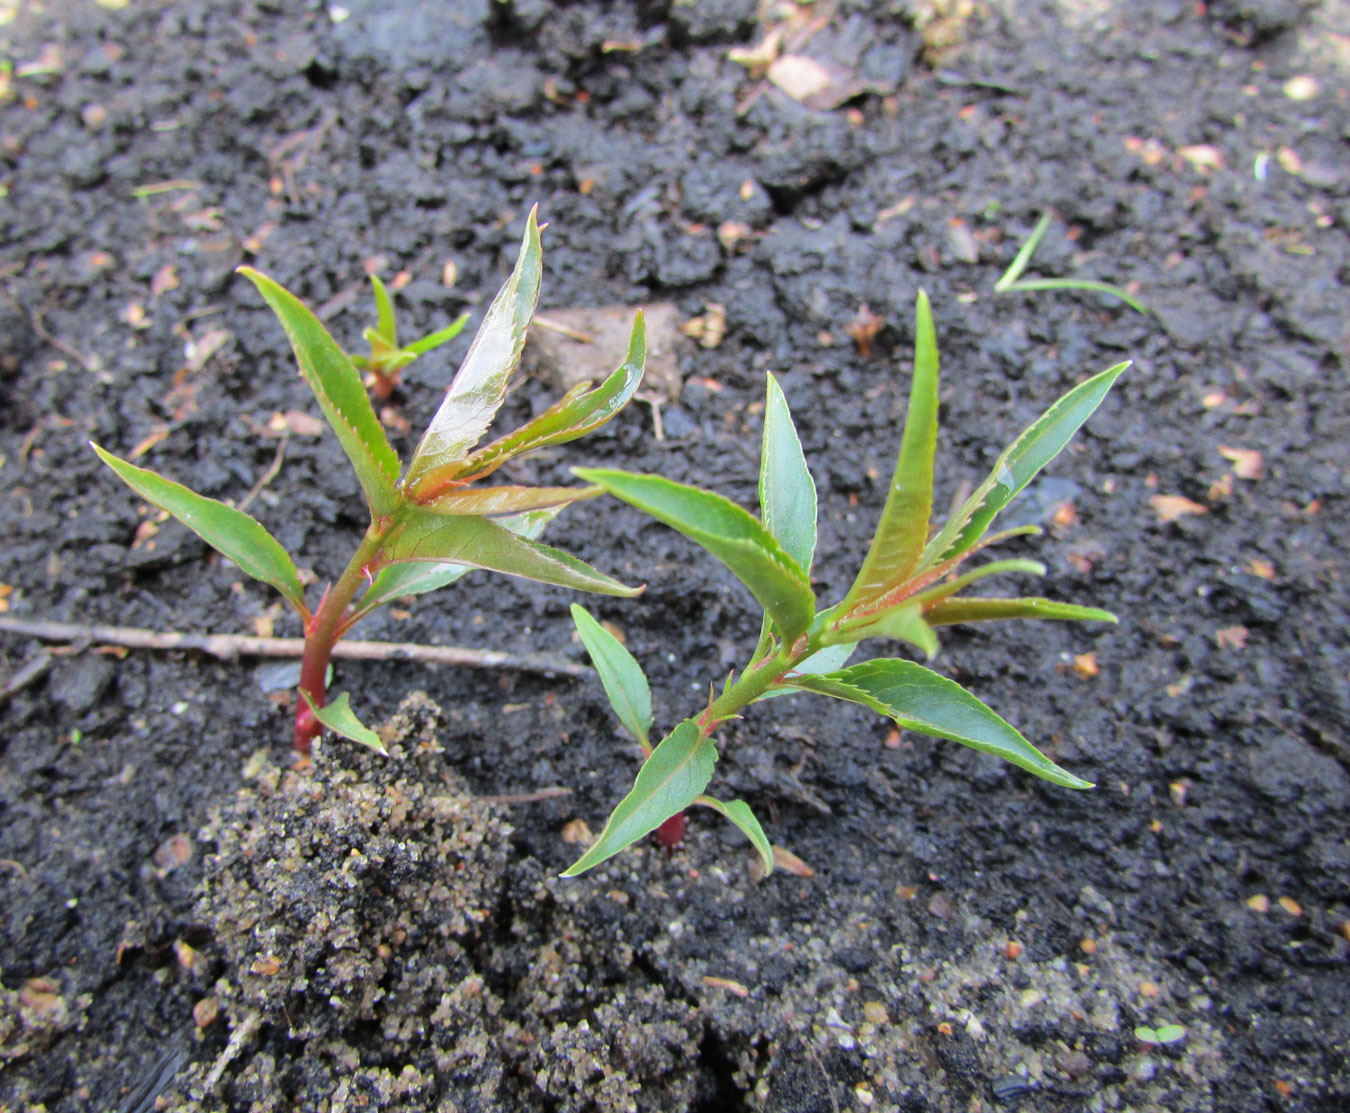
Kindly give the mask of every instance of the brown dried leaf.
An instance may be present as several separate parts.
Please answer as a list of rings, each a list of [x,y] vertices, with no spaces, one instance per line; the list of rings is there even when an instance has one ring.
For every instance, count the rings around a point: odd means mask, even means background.
[[[1260,451],[1235,447],[1220,445],[1218,450],[1220,454],[1233,463],[1233,473],[1242,479],[1251,480],[1260,479],[1263,473],[1263,458]]]
[[[1160,523],[1171,523],[1189,515],[1202,515],[1208,513],[1208,509],[1203,505],[1183,496],[1158,494],[1151,497],[1150,502]]]
[[[829,89],[834,83],[831,73],[825,66],[807,56],[786,54],[777,58],[769,66],[767,74],[770,81],[796,100],[804,101]]]
[[[300,436],[315,437],[322,435],[325,427],[322,420],[303,411],[290,410],[283,412],[274,412],[267,425],[268,432],[278,435],[288,433]]]
[[[809,878],[814,876],[814,872],[800,857],[775,844],[772,848],[775,868],[800,877]]]
[[[1222,152],[1214,146],[1205,144],[1198,144],[1178,148],[1177,153],[1191,165],[1194,169],[1203,174],[1216,170],[1226,169],[1226,163]]]
[[[1218,629],[1215,634],[1216,642],[1221,649],[1244,649],[1251,632],[1246,627],[1238,625]]]

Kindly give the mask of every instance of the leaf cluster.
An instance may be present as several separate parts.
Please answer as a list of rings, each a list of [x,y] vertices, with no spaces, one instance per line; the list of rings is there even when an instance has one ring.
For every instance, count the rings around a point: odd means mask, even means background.
[[[900,640],[930,657],[938,651],[938,628],[955,623],[1028,618],[1116,621],[1107,611],[1034,597],[969,596],[965,589],[993,574],[1044,574],[1044,565],[1025,559],[995,560],[965,571],[968,559],[995,542],[1038,531],[1034,526],[989,533],[997,516],[1068,443],[1128,366],[1122,362],[1068,391],[1003,451],[988,476],[939,528],[932,524],[939,374],[935,329],[927,296],[920,292],[917,305],[914,374],[900,450],[881,517],[853,584],[838,604],[820,608],[809,579],[817,538],[817,492],[781,388],[768,376],[759,483],[760,518],[715,493],[656,476],[576,467],[575,474],[691,538],[732,571],[765,610],[761,636],[750,661],[698,715],[683,720],[653,748],[651,700],[646,679],[634,657],[581,607],[573,606],[574,619],[621,724],[635,736],[646,758],[631,792],[619,803],[596,842],[566,873],[572,877],[602,862],[693,803],[715,808],[743,830],[771,870],[773,850],[748,805],[739,800],[724,803],[705,793],[717,759],[714,731],[750,703],[798,689],[866,706],[904,728],[990,753],[1060,786],[1083,789],[1092,785],[1054,763],[984,703],[949,679],[913,661],[885,656],[847,665],[858,644],[874,639]]]

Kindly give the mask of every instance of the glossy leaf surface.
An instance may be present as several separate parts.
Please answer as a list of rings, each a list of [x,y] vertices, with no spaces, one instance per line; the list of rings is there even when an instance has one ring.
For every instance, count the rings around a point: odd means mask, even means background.
[[[783,392],[774,376],[769,373],[762,440],[759,492],[763,524],[804,572],[809,573],[815,550],[817,535],[817,493]]]
[[[1039,597],[1015,598],[949,598],[925,607],[924,617],[931,626],[999,620],[1028,619],[1118,622],[1117,617],[1109,611],[1096,608],[1058,602]]]
[[[653,830],[670,817],[684,810],[703,792],[711,778],[717,758],[714,742],[701,734],[693,721],[685,719],[653,751],[643,764],[632,790],[615,809],[597,840],[577,862],[562,875],[573,878],[614,855]]]
[[[791,642],[807,629],[815,614],[815,601],[805,572],[759,521],[740,507],[719,495],[660,477],[605,469],[577,468],[573,473],[596,485],[690,538],[724,563],[751,591],[773,620],[783,637]]]
[[[934,325],[927,295],[920,290],[916,310],[915,367],[899,454],[879,524],[861,569],[840,610],[845,614],[857,604],[868,604],[907,579],[918,566],[928,537],[932,505],[938,414],[939,363]]]
[[[621,642],[580,605],[571,604],[571,613],[579,635],[599,676],[612,708],[622,724],[635,736],[645,749],[649,748],[649,734],[652,721],[652,708],[649,684],[638,662]]]
[[[496,517],[549,508],[562,508],[573,502],[593,498],[604,493],[600,487],[541,487],[507,486],[482,488],[471,487],[450,491],[425,504],[427,509],[443,515],[464,515]]]
[[[984,533],[996,515],[1062,450],[1101,403],[1113,384],[1130,364],[1121,363],[1089,379],[1064,395],[1014,441],[996,462],[990,475],[924,550],[922,566],[927,567],[969,549]]]
[[[589,382],[576,385],[556,403],[525,425],[493,442],[457,463],[438,470],[428,486],[456,480],[480,477],[489,474],[506,461],[531,451],[570,442],[605,424],[626,405],[641,382],[646,356],[644,317],[640,312],[635,319],[625,360],[599,387],[591,390]]]
[[[787,682],[796,687],[859,703],[893,719],[900,727],[963,744],[1003,759],[1061,786],[1082,789],[1093,787],[1046,758],[1017,731],[981,701],[954,682],[912,662],[893,659],[879,659],[858,664],[824,676],[793,678]]]
[[[773,873],[774,863],[773,848],[749,805],[740,799],[724,802],[707,795],[700,795],[695,799],[694,804],[705,806],[720,813],[738,827],[748,838],[760,857],[766,875]]]
[[[465,358],[412,458],[404,487],[417,495],[430,482],[437,470],[464,457],[488,429],[503,400],[510,377],[520,360],[528,328],[537,302],[542,274],[542,250],[535,210],[531,211],[515,270],[489,307]]]
[[[377,323],[374,332],[392,348],[397,348],[397,335],[396,320],[392,302],[386,287],[378,275],[372,273],[370,277],[377,308]]]
[[[627,587],[572,556],[516,535],[498,524],[484,518],[437,514],[432,511],[415,507],[390,533],[381,550],[381,562],[427,561],[458,564],[505,573],[573,589],[620,596],[635,596],[642,589]]]
[[[151,470],[132,465],[91,442],[94,451],[118,476],[146,500],[175,517],[248,575],[272,585],[301,612],[305,613],[304,592],[294,563],[280,543],[255,519],[246,513],[198,493]]]
[[[282,286],[248,266],[238,270],[252,281],[279,318],[292,345],[303,377],[313,390],[323,412],[352,463],[374,516],[389,515],[396,501],[394,486],[400,464],[374,411],[355,366],[309,309]]]
[[[388,756],[387,750],[378,735],[359,721],[350,707],[349,695],[344,691],[321,708],[316,708],[308,691],[300,687],[298,690],[317,720],[328,729],[343,737],[367,747],[384,756]]]

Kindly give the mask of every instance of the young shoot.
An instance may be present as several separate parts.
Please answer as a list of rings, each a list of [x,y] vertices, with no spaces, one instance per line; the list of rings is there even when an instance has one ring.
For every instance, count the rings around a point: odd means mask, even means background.
[[[742,829],[771,870],[773,848],[745,801],[722,801],[706,794],[718,754],[714,737],[719,727],[754,702],[790,691],[812,692],[868,707],[907,729],[988,752],[1063,787],[1085,789],[1093,786],[1047,758],[989,707],[951,680],[907,659],[882,657],[846,665],[859,642],[878,638],[902,641],[931,658],[938,650],[937,628],[950,624],[1026,618],[1116,621],[1107,611],[1040,598],[967,596],[964,589],[992,574],[1045,572],[1044,565],[1025,559],[996,560],[967,571],[962,567],[973,554],[1010,537],[1040,532],[1034,525],[988,534],[996,515],[1059,453],[1099,405],[1128,364],[1117,365],[1071,389],[1011,444],[982,483],[939,530],[931,530],[938,413],[938,353],[928,298],[918,296],[914,372],[899,456],[878,526],[854,583],[840,602],[821,610],[811,586],[810,571],[817,540],[816,490],[782,391],[771,374],[768,378],[759,485],[760,518],[717,494],[656,476],[603,469],[573,468],[576,475],[652,516],[699,544],[733,571],[765,610],[761,635],[749,661],[699,713],[680,722],[655,745],[650,740],[652,713],[647,681],[633,656],[580,606],[573,606],[574,619],[619,720],[634,735],[645,758],[632,791],[618,804],[597,840],[564,876],[577,876],[659,827],[665,843],[678,842],[684,809],[696,803],[715,809]]]
[[[542,272],[540,229],[532,210],[514,271],[493,301],[437,411],[404,468],[375,413],[354,360],[341,349],[312,312],[278,283],[249,267],[240,268],[275,311],[292,344],[299,367],[354,468],[371,521],[341,576],[326,586],[312,609],[292,558],[266,528],[250,515],[92,445],[102,460],[144,499],[172,514],[247,574],[274,586],[299,614],[305,635],[293,735],[294,750],[304,756],[323,728],[383,752],[379,737],[356,718],[347,693],[329,696],[326,679],[334,645],[367,615],[391,601],[445,587],[473,569],[483,569],[590,592],[628,597],[638,593],[581,561],[535,540],[542,528],[570,503],[602,494],[601,487],[473,486],[516,456],[576,439],[606,423],[629,401],[641,379],[646,356],[642,314],[636,316],[624,362],[598,386],[583,382],[523,427],[476,448],[504,401],[508,382],[519,361],[538,298]],[[452,336],[459,324],[400,349],[388,295],[375,280],[379,324],[367,333],[373,356],[362,363],[374,373],[379,360],[387,374]]]

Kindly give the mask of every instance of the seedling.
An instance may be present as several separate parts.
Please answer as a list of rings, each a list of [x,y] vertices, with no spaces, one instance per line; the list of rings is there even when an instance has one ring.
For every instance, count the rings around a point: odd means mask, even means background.
[[[1134,1028],[1135,1037],[1142,1043],[1153,1046],[1172,1045],[1180,1042],[1186,1038],[1186,1029],[1180,1025],[1169,1023],[1155,1029],[1143,1026]]]
[[[327,676],[333,645],[365,617],[386,603],[448,585],[475,567],[600,594],[631,596],[639,590],[626,586],[573,557],[534,541],[546,523],[572,502],[602,494],[601,487],[469,486],[524,453],[574,440],[606,423],[628,402],[640,382],[645,360],[644,322],[638,313],[623,364],[597,387],[582,382],[533,421],[477,449],[503,402],[510,375],[518,364],[539,293],[542,270],[540,230],[532,210],[514,272],[494,300],[440,406],[400,478],[401,463],[376,416],[355,365],[314,316],[294,295],[252,268],[240,268],[275,311],[292,344],[300,369],[353,466],[368,505],[370,524],[342,574],[324,589],[317,607],[311,611],[294,561],[261,523],[245,513],[93,446],[99,457],[142,497],[174,516],[249,575],[273,585],[297,611],[306,632],[294,728],[294,749],[303,756],[323,727],[383,752],[378,736],[356,718],[346,692],[328,699]],[[398,349],[390,305],[376,282],[380,321],[372,335],[396,354],[425,351],[446,339],[444,331],[406,349]]]
[[[1110,295],[1119,299],[1141,314],[1147,312],[1143,304],[1122,288],[1111,284],[1090,280],[1068,279],[1021,278],[1022,275],[1051,224],[1051,215],[1047,212],[1041,218],[1011,264],[995,284],[994,289],[997,293],[1069,290],[1080,290]]]
[[[363,335],[371,347],[369,357],[351,355],[352,363],[360,370],[367,372],[366,384],[375,398],[382,401],[389,399],[398,384],[403,369],[419,356],[440,346],[457,336],[466,324],[469,314],[464,314],[448,326],[406,346],[399,346],[396,318],[392,300],[379,276],[372,273],[370,277],[377,308],[377,325],[364,330]]]
[[[1033,525],[986,535],[997,514],[1058,454],[1098,406],[1128,363],[1119,364],[1073,388],[1018,437],[996,462],[990,475],[943,526],[930,536],[938,407],[938,353],[928,298],[918,296],[914,375],[898,460],[881,519],[856,579],[841,602],[819,611],[809,575],[816,544],[816,490],[783,394],[772,374],[768,379],[759,484],[761,519],[719,495],[660,477],[577,467],[573,473],[686,535],[727,565],[766,611],[758,643],[745,669],[731,675],[701,713],[682,721],[653,748],[649,739],[652,716],[648,683],[633,656],[579,606],[573,615],[619,720],[635,737],[646,758],[632,791],[618,804],[598,839],[565,874],[575,876],[612,856],[660,825],[664,842],[678,841],[683,810],[694,803],[714,808],[742,829],[771,870],[772,847],[747,804],[704,795],[718,756],[713,737],[720,726],[754,702],[790,691],[807,691],[863,705],[893,719],[900,727],[988,752],[1063,787],[1085,789],[1093,786],[1054,763],[980,700],[950,680],[908,659],[879,658],[844,666],[859,642],[876,637],[903,641],[931,657],[938,651],[937,627],[955,623],[1027,618],[1116,621],[1108,611],[1038,598],[967,597],[963,590],[987,576],[1004,573],[1045,574],[1045,565],[1027,559],[1003,559],[958,573],[965,560],[995,542],[1040,531]]]

